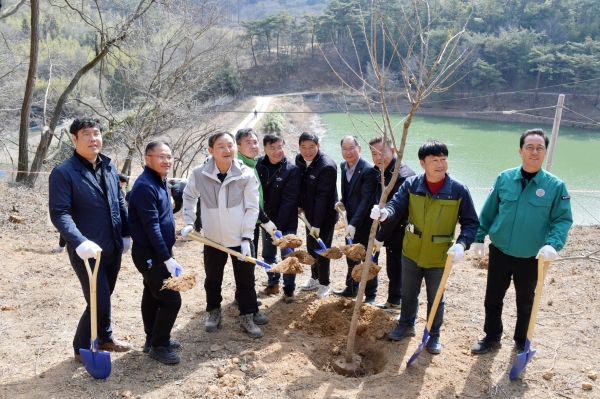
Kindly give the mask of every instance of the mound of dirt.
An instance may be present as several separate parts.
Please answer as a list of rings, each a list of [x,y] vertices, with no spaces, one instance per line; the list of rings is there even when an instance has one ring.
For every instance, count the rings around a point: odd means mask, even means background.
[[[186,276],[181,276],[173,278],[171,277],[165,281],[161,289],[161,290],[165,289],[169,289],[181,292],[185,292],[195,287],[196,283],[196,277],[193,275],[184,275]]]
[[[366,255],[366,251],[364,245],[360,244],[350,244],[352,245],[347,245],[340,247],[341,252],[350,259],[355,261],[359,261],[364,259]]]
[[[299,261],[296,257],[289,257],[282,261],[278,263],[268,271],[274,273],[297,274],[302,274],[303,270],[302,266]]]
[[[301,246],[302,246],[303,242],[302,238],[296,235],[292,234],[289,234],[282,237],[283,238],[273,240],[273,244],[277,246],[281,249],[292,248],[297,248]]]
[[[363,273],[364,262],[360,264],[356,266],[355,266],[352,272],[352,277],[354,281],[360,282],[361,281],[362,271]],[[371,262],[370,267],[368,278],[368,280],[370,280],[378,274],[382,267],[373,262]]]
[[[332,247],[332,248],[327,249],[321,253],[321,256],[331,259],[338,259],[342,258],[343,254],[341,250],[340,249],[336,247]]]
[[[313,265],[316,261],[316,259],[310,255],[307,251],[302,250],[298,250],[286,255],[286,259],[292,257],[297,258],[300,263],[308,265]]]

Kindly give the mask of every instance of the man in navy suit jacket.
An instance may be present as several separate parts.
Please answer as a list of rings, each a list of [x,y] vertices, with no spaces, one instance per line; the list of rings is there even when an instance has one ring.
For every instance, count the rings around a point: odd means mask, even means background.
[[[348,222],[344,236],[352,239],[355,244],[363,244],[366,249],[372,222],[369,216],[370,210],[374,203],[374,196],[376,189],[378,176],[373,167],[374,165],[360,156],[361,148],[357,136],[346,136],[341,141],[341,147],[342,155],[345,161],[341,163],[341,191],[342,200],[337,204],[343,204],[345,208]],[[353,280],[351,275],[352,271],[360,262],[347,258],[348,271],[346,279],[346,288],[334,291],[335,295],[347,297],[356,297],[358,292],[358,283]],[[377,275],[368,281],[365,290],[365,302],[373,304],[377,293]]]

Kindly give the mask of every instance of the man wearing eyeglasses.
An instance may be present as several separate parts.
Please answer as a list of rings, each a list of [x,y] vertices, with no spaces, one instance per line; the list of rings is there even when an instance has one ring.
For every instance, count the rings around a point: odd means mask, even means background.
[[[489,259],[485,303],[485,315],[484,330],[486,336],[471,347],[474,354],[482,354],[501,346],[501,339],[503,332],[502,315],[503,301],[512,278],[516,292],[517,320],[513,338],[517,352],[522,353],[524,349],[537,281],[538,271],[536,258],[543,254],[545,260],[552,261],[557,258],[557,251],[561,250],[565,244],[572,221],[570,198],[565,183],[542,168],[549,140],[541,129],[527,130],[521,137],[519,152],[522,159],[522,166],[502,172],[495,181],[481,211],[479,228],[473,246],[476,257],[485,255],[484,237],[490,235]]]
[[[84,261],[90,258],[90,268],[99,267],[97,277],[97,330],[98,349],[123,352],[132,349],[132,345],[114,339],[111,324],[111,295],[115,287],[123,253],[127,252],[131,247],[131,242],[127,212],[120,188],[117,170],[109,158],[100,153],[102,146],[102,127],[99,120],[94,118],[82,118],[73,120],[70,130],[75,147],[74,155],[53,169],[49,181],[49,208],[51,221],[65,240],[70,262],[80,282],[87,306],[79,321],[73,342],[75,358],[81,363],[80,348],[89,349],[91,336],[90,304],[90,284]],[[98,266],[95,259],[98,250],[102,251]]]
[[[354,244],[362,244],[367,247],[372,222],[369,216],[371,207],[374,203],[374,196],[377,184],[377,173],[373,168],[373,164],[361,157],[361,147],[356,136],[346,136],[340,141],[342,156],[345,161],[340,164],[341,172],[341,201],[336,204],[345,206],[348,224],[344,236],[351,239]],[[334,290],[334,295],[352,298],[357,297],[359,284],[352,279],[352,271],[360,262],[346,258],[348,267],[346,279],[346,287],[341,290]],[[365,284],[365,303],[374,304],[377,293],[378,280],[376,276]]]
[[[176,241],[175,232],[175,224],[171,202],[170,190],[166,179],[173,162],[170,146],[166,141],[153,141],[147,144],[145,151],[145,169],[136,181],[132,189],[129,204],[129,214],[133,241],[132,258],[136,267],[143,277],[143,289],[141,308],[146,338],[143,351],[152,358],[164,364],[178,364],[181,358],[172,349],[181,346],[176,342],[170,340],[171,331],[181,306],[181,297],[178,291],[162,289],[163,281],[171,277],[178,277],[184,268],[173,258],[172,249]]]

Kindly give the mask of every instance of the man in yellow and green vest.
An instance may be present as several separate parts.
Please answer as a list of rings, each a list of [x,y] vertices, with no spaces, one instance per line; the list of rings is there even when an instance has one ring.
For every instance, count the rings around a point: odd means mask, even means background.
[[[381,242],[386,233],[387,226],[395,226],[396,219],[408,216],[408,222],[402,246],[402,295],[401,314],[398,326],[388,334],[388,339],[401,340],[407,337],[415,336],[415,324],[418,311],[421,282],[425,279],[429,314],[442,277],[448,253],[455,252],[453,263],[458,263],[475,238],[479,223],[470,193],[467,187],[447,174],[448,164],[448,147],[438,140],[429,140],[419,148],[418,155],[424,174],[407,178],[384,208],[375,205],[371,212],[371,218],[379,219],[382,223],[376,238]],[[440,331],[443,319],[445,297],[442,297],[433,322],[427,347],[428,351],[433,354],[441,354]],[[460,233],[455,241],[454,237],[457,221],[460,225]]]

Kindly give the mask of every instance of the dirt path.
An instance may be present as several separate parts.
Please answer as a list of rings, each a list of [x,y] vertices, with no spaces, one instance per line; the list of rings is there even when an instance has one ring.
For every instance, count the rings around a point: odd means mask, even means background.
[[[261,120],[267,110],[272,98],[273,97],[255,97],[256,101],[256,104],[254,108],[257,112],[257,114],[255,117],[254,111],[249,113],[236,127],[230,130],[234,135],[239,129],[246,128],[253,128],[259,120]]]

